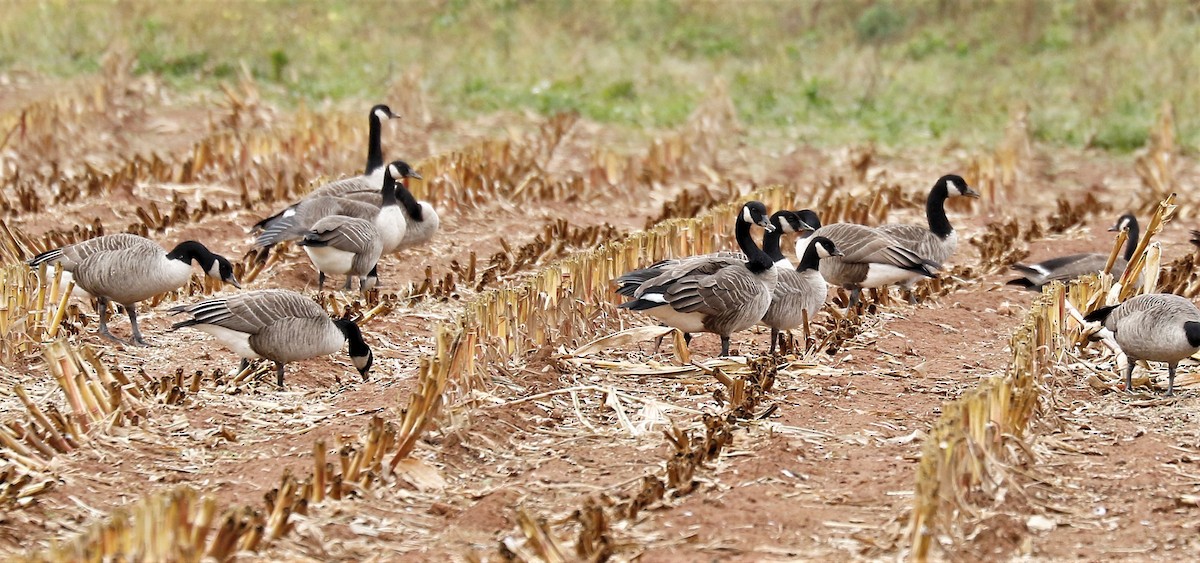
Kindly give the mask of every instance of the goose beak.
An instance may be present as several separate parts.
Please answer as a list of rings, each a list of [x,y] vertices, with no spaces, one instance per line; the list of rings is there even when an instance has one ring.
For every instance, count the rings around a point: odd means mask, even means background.
[[[775,231],[775,226],[768,221],[764,219],[755,222],[763,228],[765,232],[769,233]]]
[[[407,175],[407,177],[416,179],[423,180],[423,176],[415,170],[411,170]]]
[[[241,289],[242,287],[240,283],[236,278],[231,276],[231,277],[225,280],[228,283],[232,285],[237,289]]]
[[[840,257],[844,256],[844,254],[842,251],[838,250],[835,249],[834,251],[830,253],[831,256]]]
[[[981,197],[981,194],[968,186],[965,191],[962,195],[969,198],[978,199]]]
[[[801,222],[801,228],[796,232],[808,232],[810,233],[815,231],[816,229],[807,223],[802,221]]]

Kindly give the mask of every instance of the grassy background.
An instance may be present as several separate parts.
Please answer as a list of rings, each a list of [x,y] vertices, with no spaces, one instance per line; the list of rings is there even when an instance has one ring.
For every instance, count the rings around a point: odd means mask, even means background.
[[[183,90],[210,89],[223,81],[235,81],[242,64],[280,101],[377,100],[405,73],[418,71],[427,96],[451,119],[518,107],[543,112],[573,109],[592,119],[637,127],[671,126],[682,121],[719,81],[727,86],[742,119],[754,132],[823,145],[870,141],[890,146],[993,143],[1001,134],[1011,107],[1027,102],[1034,138],[1048,143],[1126,151],[1140,147],[1163,100],[1175,104],[1180,143],[1194,151],[1200,137],[1200,9],[1192,2],[1156,0],[998,1],[969,0],[701,1],[633,0],[571,1],[465,0],[370,2],[348,0],[328,2],[8,2],[0,19],[0,71],[69,76],[96,72],[105,53],[116,46],[135,56],[137,73],[153,73]]]

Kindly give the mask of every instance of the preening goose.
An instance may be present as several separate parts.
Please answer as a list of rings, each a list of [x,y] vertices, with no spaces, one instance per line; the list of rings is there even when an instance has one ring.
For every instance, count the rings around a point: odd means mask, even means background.
[[[1132,391],[1132,373],[1137,360],[1159,361],[1168,363],[1169,377],[1167,395],[1172,395],[1176,369],[1180,361],[1200,351],[1200,310],[1189,299],[1171,294],[1143,294],[1131,298],[1121,304],[1103,307],[1087,315],[1084,320],[1091,322],[1101,322],[1104,328],[1112,332],[1117,343],[1128,359],[1125,374],[1126,391]]]
[[[772,291],[777,281],[777,272],[773,262],[755,243],[750,234],[750,224],[758,224],[770,233],[774,228],[768,220],[765,206],[760,202],[752,201],[745,204],[738,215],[735,229],[736,241],[748,260],[731,262],[725,259],[703,260],[684,260],[662,266],[657,274],[641,283],[634,292],[634,300],[621,304],[621,308],[641,311],[662,322],[686,332],[711,332],[720,335],[722,344],[721,356],[729,355],[730,334],[751,327],[760,321],[770,304]]]
[[[820,260],[819,271],[829,284],[845,288],[851,291],[849,307],[858,305],[862,288],[876,288],[902,282],[914,274],[926,277],[936,277],[935,269],[940,268],[939,264],[921,256],[892,237],[875,229],[856,224],[844,223],[822,226],[815,212],[808,210],[797,212],[804,223],[818,228],[811,233],[799,239],[796,244],[797,256],[804,256],[808,246],[815,237],[822,236],[831,240],[844,255]]]
[[[269,223],[255,241],[255,247],[267,249],[283,241],[300,239],[322,218],[339,215],[372,221],[378,231],[384,254],[392,252],[402,241],[408,225],[397,198],[398,183],[402,183],[407,178],[421,178],[420,174],[403,161],[395,161],[387,166],[380,192],[382,207],[345,198],[325,196],[307,199],[291,207]]]
[[[345,275],[346,280],[342,290],[350,290],[353,277],[360,277],[360,292],[368,291],[378,275],[376,266],[382,252],[382,244],[378,230],[372,222],[362,219],[338,215],[320,219],[298,243],[302,247],[319,272],[319,290],[323,290],[326,274]]]
[[[28,264],[35,267],[44,263],[57,265],[63,269],[62,280],[66,281],[72,277],[80,293],[95,297],[100,318],[99,335],[111,341],[147,346],[137,324],[136,303],[146,299],[183,287],[191,278],[191,263],[196,262],[207,276],[240,287],[230,262],[222,256],[213,253],[199,242],[187,241],[180,243],[170,252],[151,240],[132,234],[115,234],[95,238],[42,253],[30,260]],[[130,319],[132,337],[130,343],[119,339],[109,332],[107,323],[109,301],[123,305]]]
[[[345,319],[331,319],[317,303],[301,294],[285,290],[260,290],[242,293],[226,298],[211,299],[170,309],[173,314],[188,313],[193,318],[173,324],[172,330],[191,327],[209,334],[242,358],[241,369],[245,369],[250,359],[264,358],[275,362],[278,386],[283,387],[285,363],[336,353],[348,340],[350,359],[365,380],[373,361],[373,354],[355,323]]]
[[[777,343],[782,340],[782,333],[798,327],[804,322],[805,315],[811,320],[825,303],[828,291],[827,284],[818,269],[822,258],[842,256],[842,252],[838,249],[833,241],[823,236],[818,236],[808,245],[796,269],[781,265],[786,259],[776,261],[776,266],[779,270],[779,280],[773,292],[771,304],[761,322],[771,329],[771,341],[769,353],[774,355]]]
[[[1105,266],[1109,257],[1108,253],[1081,253],[1054,258],[1033,264],[1014,264],[1011,268],[1021,273],[1022,277],[1010,280],[1005,284],[1018,286],[1034,291],[1040,292],[1043,286],[1053,281],[1068,281],[1084,275],[1099,273]],[[1128,237],[1125,252],[1114,263],[1111,273],[1116,277],[1121,276],[1137,247],[1139,240],[1139,227],[1135,216],[1131,214],[1121,215],[1116,224],[1107,229],[1111,232],[1128,229]]]
[[[979,198],[980,194],[969,187],[963,178],[957,175],[945,175],[938,179],[927,197],[926,208],[927,227],[907,224],[885,224],[875,228],[891,236],[923,258],[938,264],[944,264],[955,252],[957,245],[957,235],[945,212],[945,202],[948,198],[957,197]],[[916,302],[912,292],[913,285],[925,276],[915,273],[899,284],[909,292],[910,302]]]

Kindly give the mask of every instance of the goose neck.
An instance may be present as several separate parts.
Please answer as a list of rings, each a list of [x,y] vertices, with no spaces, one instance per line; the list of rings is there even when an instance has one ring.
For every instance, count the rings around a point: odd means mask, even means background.
[[[396,185],[395,193],[399,204],[403,206],[408,217],[418,222],[423,221],[423,210],[420,204],[405,184]]]
[[[361,331],[356,323],[347,319],[337,319],[333,321],[335,325],[347,340],[349,345],[349,352],[351,356],[364,356],[369,350],[369,349],[362,337]]]
[[[381,121],[376,112],[372,111],[369,116],[369,128],[368,153],[364,175],[369,175],[374,171],[383,165],[383,156],[381,146]]]
[[[948,197],[947,189],[942,186],[935,186],[928,196],[926,204],[926,215],[930,231],[939,237],[944,239],[953,233],[953,228],[945,212],[945,202]]]
[[[735,237],[740,249],[748,258],[746,266],[750,271],[756,274],[764,272],[774,266],[774,261],[761,249],[757,246],[752,237],[750,231],[750,223],[742,218],[740,213],[735,228]]]
[[[818,251],[819,244],[809,244],[799,262],[797,267],[797,271],[815,270],[819,268],[820,258]]]
[[[207,270],[215,259],[214,255],[201,243],[194,241],[186,241],[178,244],[167,255],[167,259],[176,260],[190,265],[194,261],[203,268]]]
[[[1131,260],[1139,242],[1140,231],[1136,220],[1131,220],[1128,225],[1128,237],[1124,254],[1125,261],[1128,262]]]
[[[382,198],[382,206],[390,206],[399,204],[397,198],[398,182],[389,173],[384,174],[384,180],[381,192]]]
[[[778,262],[786,259],[782,252],[780,245],[783,231],[778,225],[774,231],[765,233],[763,237],[762,250],[770,257],[773,262]]]

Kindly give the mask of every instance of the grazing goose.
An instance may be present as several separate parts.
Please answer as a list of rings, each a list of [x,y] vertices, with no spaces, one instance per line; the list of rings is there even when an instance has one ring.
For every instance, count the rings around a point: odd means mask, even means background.
[[[386,119],[399,118],[387,105],[380,104],[372,107],[368,113],[369,124],[368,153],[365,169],[362,175],[343,179],[323,185],[315,190],[330,189],[337,191],[369,190],[378,191],[383,181],[384,171],[384,163],[381,145],[381,135],[382,121]],[[266,229],[269,225],[291,210],[296,205],[292,205],[279,212],[256,223],[252,228],[253,232],[259,232]],[[266,260],[268,250],[260,254],[259,260]],[[339,195],[335,193],[322,195]]]
[[[382,252],[382,244],[378,230],[372,222],[362,219],[338,215],[320,219],[299,242],[319,272],[319,291],[323,289],[326,274],[345,275],[346,280],[342,290],[350,290],[353,277],[360,277],[360,291],[366,293],[377,279],[377,263]]]
[[[926,214],[928,227],[906,224],[885,224],[875,228],[891,236],[923,258],[939,264],[944,264],[955,252],[957,245],[957,235],[945,212],[945,202],[948,198],[957,197],[979,198],[980,194],[969,187],[963,178],[957,175],[945,175],[938,180],[929,193],[926,203]],[[925,276],[913,274],[900,284],[909,294],[909,301],[915,303],[915,296],[912,292],[913,285]]]
[[[773,262],[755,243],[750,234],[750,225],[754,222],[770,233],[774,228],[767,219],[766,207],[760,202],[752,201],[745,204],[737,217],[735,237],[747,260],[731,262],[725,259],[701,260],[683,260],[660,267],[660,272],[641,283],[634,293],[634,300],[621,304],[621,308],[642,311],[655,319],[686,332],[711,332],[720,335],[722,346],[721,356],[729,355],[730,334],[751,327],[762,319],[770,304],[772,291],[777,281],[777,272]]]
[[[1054,258],[1033,264],[1014,264],[1011,268],[1021,273],[1022,277],[1010,280],[1005,284],[1018,286],[1034,291],[1040,292],[1043,286],[1053,281],[1068,281],[1084,275],[1099,273],[1106,265],[1110,254],[1090,253],[1081,253]],[[1135,215],[1125,214],[1118,219],[1117,223],[1108,229],[1111,232],[1128,229],[1128,237],[1125,252],[1114,263],[1111,273],[1116,277],[1121,276],[1137,247],[1139,240],[1139,227]]]
[[[1137,360],[1159,361],[1168,363],[1169,377],[1167,396],[1172,395],[1176,369],[1179,362],[1200,350],[1200,310],[1189,299],[1171,294],[1143,294],[1131,298],[1119,305],[1102,307],[1086,316],[1085,320],[1091,322],[1101,322],[1104,328],[1111,332],[1128,361],[1125,372],[1126,390],[1132,392],[1132,373]]]
[[[804,223],[817,228],[811,233],[800,238],[796,244],[796,256],[804,256],[809,245],[817,237],[822,236],[832,240],[842,255],[820,260],[819,271],[829,284],[845,288],[851,292],[848,308],[856,306],[859,302],[862,288],[876,288],[902,282],[914,274],[926,277],[936,277],[935,271],[940,265],[919,255],[889,235],[862,225],[844,223],[822,226],[815,212],[808,210],[797,212]]]
[[[196,262],[207,276],[241,287],[234,274],[231,263],[225,258],[210,251],[199,242],[187,241],[180,243],[169,252],[155,242],[134,234],[116,234],[98,237],[39,254],[29,261],[28,265],[54,264],[63,269],[63,282],[72,277],[82,297],[93,296],[98,300],[99,334],[106,339],[120,343],[147,346],[137,324],[136,303],[160,294],[178,289],[189,282],[191,275],[191,262]],[[109,301],[123,305],[130,319],[132,338],[129,342],[118,339],[109,332],[107,323]]]
[[[283,241],[300,239],[322,218],[335,215],[347,216],[371,221],[378,231],[384,254],[392,252],[402,242],[407,226],[403,212],[397,202],[397,184],[408,178],[422,178],[404,161],[395,161],[387,166],[380,192],[382,207],[339,197],[325,196],[304,200],[280,214],[278,218],[268,224],[255,241],[255,247],[267,249]]]
[[[781,265],[786,259],[776,261],[776,266],[779,270],[779,280],[774,290],[770,306],[761,321],[771,329],[771,341],[769,353],[774,355],[777,342],[782,342],[782,333],[798,327],[804,322],[805,315],[811,320],[825,303],[828,291],[827,284],[818,269],[822,258],[842,256],[842,252],[838,249],[833,241],[823,236],[818,236],[809,244],[796,269]]]
[[[349,341],[349,356],[364,380],[373,362],[373,353],[363,340],[359,327],[352,321],[344,319],[331,319],[317,302],[301,294],[286,290],[258,290],[238,294],[230,297],[205,300],[195,304],[170,308],[172,314],[189,313],[193,318],[173,324],[172,330],[191,327],[209,334],[242,358],[241,369],[245,369],[253,358],[264,358],[275,362],[278,386],[283,388],[285,363],[336,353],[345,342]]]

